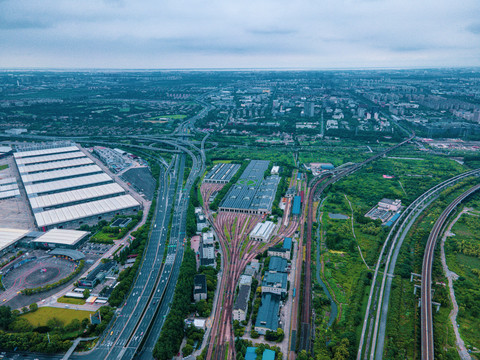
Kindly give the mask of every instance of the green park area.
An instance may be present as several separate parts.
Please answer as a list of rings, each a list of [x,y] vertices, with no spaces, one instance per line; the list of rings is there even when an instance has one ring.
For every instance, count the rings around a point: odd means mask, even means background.
[[[322,267],[321,276],[338,306],[337,320],[327,332],[323,331],[315,343],[316,352],[332,358],[340,351],[347,350],[351,357],[356,353],[374,268],[382,245],[390,229],[379,221],[368,218],[364,215],[383,198],[400,199],[405,207],[431,187],[467,169],[454,161],[442,156],[436,156],[406,149],[391,154],[392,158],[383,158],[367,165],[357,172],[332,185],[328,190],[328,195],[322,204],[321,253],[320,263],[314,265]],[[407,290],[402,277],[397,277],[392,290],[392,302],[406,302],[401,315],[394,309],[391,316],[401,323],[408,317],[408,323],[400,332],[397,328],[397,336],[402,335],[401,343],[405,344],[413,336],[414,330],[411,326],[415,323],[415,308],[409,308],[415,301],[410,295],[401,297]],[[314,304],[324,316],[328,315],[329,303],[321,293],[321,288],[314,284],[315,295]],[[399,260],[397,270],[409,275],[417,267],[409,261],[403,263]],[[412,355],[414,350],[410,346],[408,354],[392,351],[392,358]],[[349,217],[333,218],[328,214],[341,214]],[[422,249],[421,245],[411,250],[415,255]],[[409,285],[408,292],[414,294]],[[337,163],[333,157],[330,162]],[[389,175],[389,179],[382,176]],[[386,347],[391,344],[387,341]]]
[[[88,311],[68,309],[49,307],[40,307],[37,311],[28,313],[20,317],[25,319],[32,325],[36,327],[41,326],[46,326],[49,320],[55,318],[64,324],[68,324],[77,318],[80,322],[84,319],[89,319],[89,316],[95,312]]]
[[[63,296],[57,299],[57,301],[58,303],[62,303],[78,305],[83,305],[85,304],[85,300],[80,298],[71,298]]]

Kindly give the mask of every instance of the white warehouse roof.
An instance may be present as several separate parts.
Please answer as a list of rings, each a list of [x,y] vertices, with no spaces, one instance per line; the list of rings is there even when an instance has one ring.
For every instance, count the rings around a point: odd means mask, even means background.
[[[16,178],[12,177],[10,177],[6,178],[0,179],[0,185],[3,185],[16,183]]]
[[[23,179],[24,184],[27,183],[43,181],[71,177],[79,175],[88,174],[99,172],[102,172],[101,168],[97,165],[88,165],[90,166],[85,166],[74,168],[65,169],[46,172],[37,173],[29,175],[27,174],[22,176],[22,181]]]
[[[5,199],[20,195],[20,192],[17,188],[16,190],[12,190],[0,192],[0,199]]]
[[[0,228],[0,251],[4,249],[10,245],[21,239],[32,230],[26,230],[7,228]]]
[[[52,148],[47,149],[35,150],[25,151],[21,151],[14,153],[14,157],[17,158],[21,158],[35,156],[40,156],[50,154],[54,154],[68,152],[77,151],[80,149],[76,146],[70,146],[66,147]]]
[[[74,152],[48,155],[36,157],[20,158],[16,160],[17,165],[39,164],[40,163],[50,162],[64,160],[77,158],[86,157],[85,153],[78,151]]]
[[[86,200],[116,194],[122,194],[126,192],[121,186],[116,183],[111,183],[103,185],[68,191],[30,198],[30,202],[32,209],[46,208],[48,207]]]
[[[79,177],[70,179],[58,180],[50,182],[36,184],[30,185],[26,185],[25,187],[27,194],[38,194],[55,191],[91,185],[104,182],[110,182],[114,180],[108,175],[104,173]]]
[[[89,232],[72,230],[58,229],[52,229],[39,237],[32,242],[41,243],[51,243],[55,244],[68,245],[72,246],[89,234]]]
[[[71,206],[41,212],[34,214],[38,227],[43,227],[90,217],[106,213],[110,213],[120,210],[136,207],[140,205],[132,196],[128,195],[119,196]]]
[[[274,223],[270,221],[266,221],[265,223],[258,223],[251,232],[250,235],[251,238],[261,238],[264,240],[268,240],[268,239],[271,235],[274,229],[275,225]]]
[[[94,162],[90,158],[85,157],[81,158],[66,160],[45,163],[28,165],[23,166],[21,165],[18,166],[20,174],[36,172],[44,171],[48,171],[57,169],[75,167],[91,164]]]

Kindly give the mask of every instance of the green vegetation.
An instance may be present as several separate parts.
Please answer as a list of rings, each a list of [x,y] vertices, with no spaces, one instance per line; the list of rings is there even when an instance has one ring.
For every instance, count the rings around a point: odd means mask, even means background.
[[[184,320],[187,315],[194,310],[194,305],[192,305],[193,287],[193,278],[196,273],[196,264],[195,253],[191,250],[189,241],[185,248],[184,257],[180,269],[180,271],[169,313],[166,318],[159,338],[153,351],[153,355],[155,359],[165,360],[170,359],[180,350],[180,346],[185,334],[184,325]]]
[[[6,164],[2,165],[0,165],[0,171],[8,168],[8,165]]]
[[[109,225],[101,227],[99,231],[92,236],[89,241],[93,243],[112,244],[114,243],[113,239],[114,240],[122,239],[129,231],[133,229],[142,218],[144,212],[140,211],[134,216],[117,216],[109,223],[112,224],[117,218],[126,218],[130,217],[133,219],[124,227],[112,227]]]
[[[49,307],[40,307],[37,311],[28,313],[20,316],[20,318],[25,319],[33,326],[37,327],[42,326],[46,326],[49,321],[54,318],[63,323],[63,324],[67,324],[76,319],[80,321],[84,319],[89,319],[89,316],[95,312],[88,311],[68,309]]]
[[[71,298],[64,296],[63,296],[57,299],[57,302],[62,303],[80,305],[84,305],[85,303],[85,299]]]
[[[467,346],[480,348],[480,334],[478,330],[480,327],[480,221],[476,212],[471,215],[464,213],[451,230],[456,235],[453,237],[449,237],[445,245],[445,252],[449,269],[454,272],[459,276],[458,280],[454,282],[454,287],[456,299],[459,306],[459,310],[457,321],[460,326],[459,330],[461,335]],[[480,202],[477,195],[473,200],[469,202],[466,206],[476,209],[480,209]]]
[[[328,301],[318,286],[312,305],[325,317],[316,321],[319,328],[314,347],[315,355],[325,359],[335,357],[342,358],[340,354],[347,354],[344,358],[355,356],[372,275],[360,256],[359,246],[367,264],[371,267],[376,263],[379,251],[390,228],[382,226],[380,220],[372,220],[363,216],[383,198],[400,199],[405,206],[431,187],[440,182],[465,170],[461,165],[444,157],[421,153],[406,149],[401,149],[402,155],[407,155],[412,158],[425,158],[425,161],[381,158],[328,188],[328,198],[323,202],[322,232],[323,238],[321,243],[323,268],[321,275],[338,306],[338,320],[325,332],[325,324],[328,306]],[[404,326],[401,331],[397,331],[397,336],[393,343],[399,344],[396,348],[401,349],[404,343],[406,347],[412,339],[412,327]],[[398,259],[397,270],[409,277],[412,270],[411,261]],[[356,239],[353,235],[351,219],[345,220],[330,219],[327,213],[339,213],[351,216],[353,208],[353,223]],[[394,308],[392,318],[396,319],[395,327],[389,329],[390,333],[395,332],[396,327],[409,321],[403,312],[401,319]],[[401,287],[407,286],[396,278],[392,294],[409,293]],[[399,299],[392,299],[393,302],[414,303],[409,295]],[[395,179],[384,179],[382,175],[393,175]],[[406,338],[398,339],[398,334],[405,334]],[[401,358],[404,353],[393,351],[397,354]],[[410,309],[409,314],[414,314],[415,309]],[[415,252],[423,251],[420,246]],[[390,156],[398,156],[397,152]],[[408,319],[416,319],[413,315]]]
[[[48,291],[54,288],[62,285],[69,282],[79,274],[80,274],[83,269],[85,265],[85,261],[83,260],[82,259],[76,267],[75,270],[66,277],[54,283],[35,288],[29,288],[21,290],[22,295],[31,295],[42,292],[47,291]]]

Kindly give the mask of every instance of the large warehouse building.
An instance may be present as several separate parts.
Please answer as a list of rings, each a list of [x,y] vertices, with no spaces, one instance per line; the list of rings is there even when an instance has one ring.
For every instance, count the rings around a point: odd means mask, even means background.
[[[280,179],[278,175],[271,176],[264,179],[264,175],[269,166],[269,161],[259,160],[252,160],[248,165],[236,183],[229,191],[225,197],[220,207],[220,211],[238,212],[252,214],[263,214],[271,212],[272,207],[276,192]]]
[[[93,224],[102,219],[108,219],[118,214],[131,213],[140,209],[140,204],[119,185],[75,145],[22,151],[13,154],[38,228],[44,231],[54,228],[77,228],[84,224]]]
[[[228,183],[239,169],[240,165],[239,164],[225,163],[220,163],[215,165],[209,173],[205,176],[204,181],[206,183],[217,183],[224,184]]]

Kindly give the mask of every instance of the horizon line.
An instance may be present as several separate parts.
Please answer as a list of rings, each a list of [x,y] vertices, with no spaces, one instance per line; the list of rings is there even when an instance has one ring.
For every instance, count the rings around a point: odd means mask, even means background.
[[[66,72],[70,71],[74,72],[83,71],[98,72],[105,71],[128,72],[157,71],[196,71],[200,72],[215,71],[229,71],[233,72],[244,71],[327,71],[364,71],[387,70],[430,70],[463,69],[480,69],[480,65],[472,66],[463,66],[457,66],[403,66],[384,67],[380,66],[376,67],[325,67],[321,68],[309,67],[250,67],[234,67],[230,68],[226,67],[196,68],[197,67],[173,68],[130,68],[86,67],[10,67],[0,67],[0,72],[15,71],[61,71]]]

